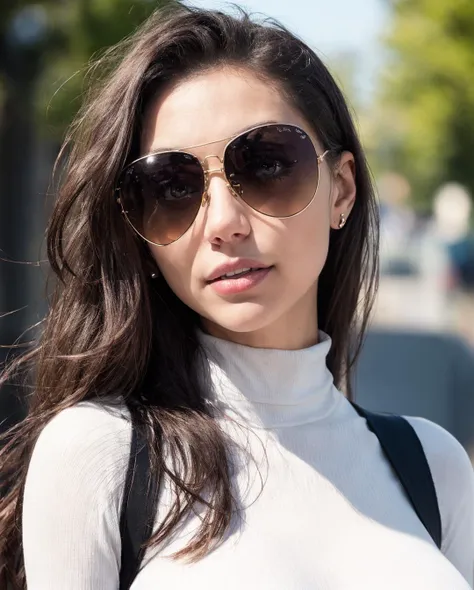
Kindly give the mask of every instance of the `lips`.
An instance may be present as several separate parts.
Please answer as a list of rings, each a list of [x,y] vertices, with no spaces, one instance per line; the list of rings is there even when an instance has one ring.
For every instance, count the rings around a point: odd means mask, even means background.
[[[237,259],[234,261],[225,263],[215,268],[206,280],[207,283],[211,283],[220,280],[229,280],[243,276],[256,270],[266,269],[271,267],[258,261],[246,259]]]
[[[261,285],[272,272],[274,267],[272,266],[262,268],[256,268],[247,272],[231,276],[232,277],[225,276],[209,283],[208,284],[209,288],[213,289],[220,297],[232,297],[241,295],[246,292],[257,288]]]

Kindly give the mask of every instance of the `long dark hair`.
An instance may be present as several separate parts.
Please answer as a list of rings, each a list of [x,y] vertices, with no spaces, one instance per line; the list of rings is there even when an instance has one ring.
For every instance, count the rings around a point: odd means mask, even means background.
[[[344,231],[331,232],[328,258],[318,282],[318,326],[332,337],[333,344],[327,362],[336,384],[350,393],[350,373],[362,340],[377,283],[378,218],[369,171],[344,97],[323,63],[305,44],[275,21],[255,22],[242,10],[234,16],[174,4],[172,8],[155,12],[136,33],[98,59],[91,69],[92,90],[69,132],[59,158],[62,180],[47,236],[49,260],[57,281],[39,344],[13,368],[34,366],[34,389],[27,418],[7,433],[1,455],[2,473],[0,511],[0,568],[14,589],[25,589],[21,541],[22,495],[28,464],[36,439],[45,425],[62,410],[86,399],[115,399],[118,392],[148,437],[158,479],[168,475],[174,483],[178,498],[150,543],[160,545],[206,491],[206,516],[194,540],[174,557],[198,560],[223,538],[235,507],[229,474],[228,449],[224,435],[205,404],[195,361],[200,348],[195,334],[198,317],[177,298],[163,279],[151,281],[149,249],[126,227],[114,198],[114,188],[122,166],[137,156],[142,122],[147,105],[168,85],[196,72],[226,64],[245,68],[274,83],[311,123],[325,149],[349,151],[355,156],[357,199]],[[173,473],[163,457],[164,446],[185,470]]]

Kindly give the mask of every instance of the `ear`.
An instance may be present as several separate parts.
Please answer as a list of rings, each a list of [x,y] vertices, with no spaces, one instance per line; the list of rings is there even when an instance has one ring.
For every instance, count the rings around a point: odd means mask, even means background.
[[[331,228],[336,229],[340,229],[341,220],[345,224],[355,203],[356,195],[355,168],[355,160],[352,152],[344,151],[341,155],[338,163],[334,171],[333,188],[331,198]]]

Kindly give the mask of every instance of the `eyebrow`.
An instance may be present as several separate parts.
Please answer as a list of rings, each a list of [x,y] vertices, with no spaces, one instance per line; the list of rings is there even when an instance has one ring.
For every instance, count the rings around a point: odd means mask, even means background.
[[[226,140],[230,140],[245,132],[258,127],[273,124],[285,124],[281,121],[269,120],[250,125],[240,129],[236,131],[231,135],[226,137],[211,141],[193,145],[181,147],[172,147],[152,146],[148,152],[148,154],[159,152],[178,151],[182,151],[213,144],[215,143],[219,143]]]

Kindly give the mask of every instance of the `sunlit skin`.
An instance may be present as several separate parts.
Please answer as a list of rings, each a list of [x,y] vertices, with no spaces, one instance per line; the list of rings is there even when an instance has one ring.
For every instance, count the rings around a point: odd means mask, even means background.
[[[310,206],[301,214],[285,219],[271,218],[253,210],[231,191],[222,172],[211,173],[209,181],[209,199],[201,208],[191,228],[175,242],[163,247],[148,245],[160,271],[176,295],[201,316],[204,329],[215,336],[254,347],[288,349],[300,349],[316,343],[318,339],[317,308],[318,278],[326,260],[331,227],[337,230],[341,213],[349,215],[355,200],[354,160],[352,154],[344,151],[333,171],[325,161],[320,165],[320,179],[318,191]],[[275,85],[266,83],[250,72],[227,68],[214,70],[185,80],[169,90],[146,113],[141,149],[143,155],[169,147],[179,148],[207,144],[197,148],[187,150],[206,162],[207,169],[214,170],[222,166],[217,156],[222,157],[226,141],[217,141],[235,135],[243,130],[271,121],[297,125],[310,133],[319,155],[325,151],[308,121],[284,98]],[[273,268],[261,283],[241,293],[229,295],[218,294],[205,280],[220,264],[237,258],[251,258]]]

